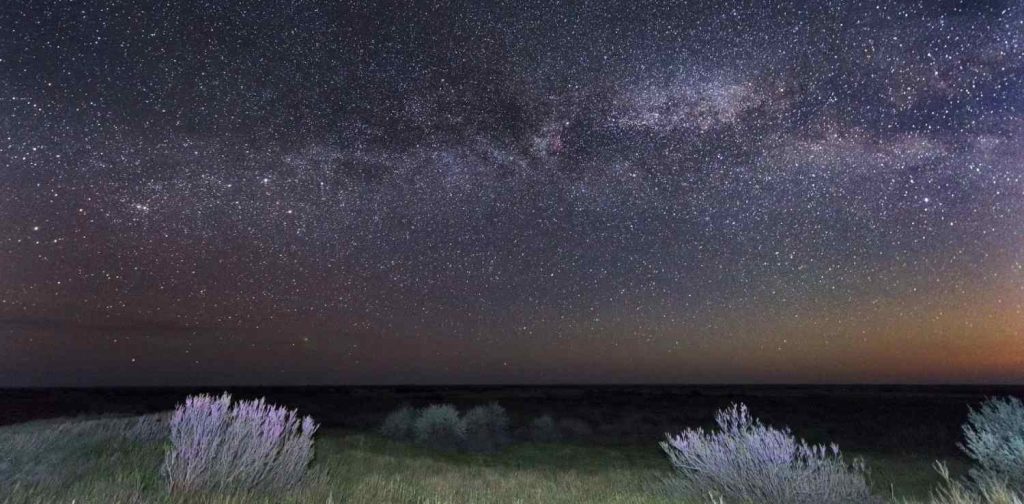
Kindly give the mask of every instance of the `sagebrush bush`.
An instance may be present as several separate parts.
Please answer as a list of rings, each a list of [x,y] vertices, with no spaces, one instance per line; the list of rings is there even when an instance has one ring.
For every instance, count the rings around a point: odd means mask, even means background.
[[[170,444],[165,455],[163,472],[171,492],[187,492],[199,490],[272,489],[290,487],[301,479],[313,457],[313,435],[319,426],[309,417],[300,418],[294,410],[266,404],[263,399],[238,402],[232,405],[231,396],[226,393],[218,398],[208,395],[189,396],[175,411],[170,422]]]
[[[677,489],[694,496],[717,496],[731,503],[782,504],[860,504],[880,501],[871,495],[863,462],[857,460],[849,464],[844,461],[837,446],[810,445],[793,437],[789,431],[767,427],[751,416],[744,405],[740,404],[717,412],[716,417],[719,432],[706,432],[702,429],[688,429],[675,436],[667,435],[667,441],[660,443],[676,470],[676,476],[669,482]]]
[[[468,451],[485,452],[491,452],[499,450],[509,443],[509,418],[504,408],[495,402],[484,406],[478,406],[471,409],[465,414],[462,420],[464,436],[464,446]]]
[[[380,434],[386,438],[398,441],[412,441],[414,438],[414,426],[417,416],[416,410],[408,406],[402,406],[386,416],[380,428]]]
[[[442,405],[432,405],[425,408],[420,412],[414,423],[414,436],[416,443],[430,448],[447,451],[453,451],[462,448],[465,438],[465,432],[457,410],[451,405],[444,404]]]
[[[961,447],[977,466],[971,470],[971,477],[978,481],[993,479],[1003,480],[1012,488],[1024,492],[1024,405],[1019,398],[1012,397],[988,399],[976,410],[972,408],[963,427],[963,431],[965,440]]]
[[[532,421],[529,428],[529,436],[532,441],[536,442],[547,443],[556,442],[561,439],[561,435],[555,422],[551,416],[544,415]]]
[[[558,430],[562,436],[568,440],[577,441],[587,440],[593,436],[593,430],[589,424],[581,420],[572,418],[559,420],[557,424]]]

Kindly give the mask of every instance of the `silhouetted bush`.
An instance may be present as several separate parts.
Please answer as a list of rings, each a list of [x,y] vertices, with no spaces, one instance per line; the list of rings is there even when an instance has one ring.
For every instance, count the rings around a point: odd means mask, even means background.
[[[556,442],[560,440],[561,436],[557,426],[551,416],[544,415],[531,422],[529,429],[529,436],[532,441],[545,443]]]
[[[416,419],[414,425],[414,431],[415,441],[421,445],[439,450],[452,451],[460,449],[463,445],[465,438],[465,432],[457,410],[452,405],[432,405],[422,410]]]
[[[1024,405],[1019,399],[1012,397],[989,399],[983,403],[979,409],[971,409],[963,429],[965,441],[961,447],[978,466],[971,470],[971,476],[978,481],[995,479],[1004,481],[1011,487],[1019,491],[1024,491]]]
[[[862,461],[856,460],[851,464],[845,463],[837,446],[810,445],[793,437],[788,430],[780,430],[765,426],[749,415],[746,407],[742,403],[716,413],[719,432],[706,432],[701,429],[688,429],[676,436],[667,436],[667,441],[660,444],[677,471],[671,485],[694,497],[713,495],[731,503],[812,504],[860,504],[880,501],[871,495],[866,479],[866,469]]]
[[[572,418],[558,420],[557,424],[559,433],[566,439],[574,441],[581,441],[590,439],[594,433],[589,424],[581,420]]]
[[[287,488],[297,483],[303,476],[313,456],[313,436],[318,426],[309,416],[300,419],[294,410],[265,404],[264,399],[231,403],[231,396],[226,393],[218,398],[207,395],[189,396],[184,404],[178,406],[170,420],[170,445],[165,455],[163,470],[171,492],[186,492],[200,490]]]
[[[471,409],[464,415],[462,422],[465,439],[464,444],[466,450],[480,452],[494,452],[509,444],[509,420],[505,409],[495,402],[485,406],[478,406]]]
[[[414,438],[414,424],[418,415],[415,410],[408,406],[403,406],[388,414],[384,420],[380,428],[380,433],[385,437],[397,441],[412,441]]]

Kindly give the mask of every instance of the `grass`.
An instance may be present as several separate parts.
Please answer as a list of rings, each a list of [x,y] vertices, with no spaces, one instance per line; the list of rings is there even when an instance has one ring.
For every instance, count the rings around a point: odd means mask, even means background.
[[[943,482],[942,477],[936,471],[934,467],[935,461],[928,458],[905,455],[862,455],[871,470],[871,482],[876,494],[889,498],[895,502],[926,500],[932,491]],[[963,475],[967,473],[968,463],[959,459],[944,461],[953,475]]]
[[[498,454],[442,453],[361,433],[325,430],[318,434],[314,464],[302,485],[285,494],[221,494],[184,497],[167,495],[159,470],[163,457],[163,445],[132,419],[103,419],[36,422],[0,428],[0,504],[26,503],[183,503],[188,502],[233,503],[430,503],[680,503],[662,492],[662,479],[672,474],[654,439],[649,445],[599,446],[576,444],[517,444]],[[939,480],[928,459],[874,455],[865,457],[872,469],[872,480],[880,496],[893,494],[900,499],[924,499]]]

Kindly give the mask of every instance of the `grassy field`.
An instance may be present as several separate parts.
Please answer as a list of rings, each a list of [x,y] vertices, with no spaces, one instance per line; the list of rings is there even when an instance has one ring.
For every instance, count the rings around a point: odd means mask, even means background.
[[[656,443],[610,446],[521,443],[495,455],[440,453],[358,432],[324,430],[317,436],[315,461],[303,485],[278,496],[261,494],[168,496],[160,472],[164,446],[159,435],[137,427],[135,419],[104,419],[36,422],[0,427],[0,503],[147,503],[151,502],[278,503],[634,503],[683,502],[666,494],[662,480],[672,474]],[[922,499],[939,480],[927,458],[865,455],[872,470],[872,479],[879,495]],[[955,472],[964,468],[954,463]]]

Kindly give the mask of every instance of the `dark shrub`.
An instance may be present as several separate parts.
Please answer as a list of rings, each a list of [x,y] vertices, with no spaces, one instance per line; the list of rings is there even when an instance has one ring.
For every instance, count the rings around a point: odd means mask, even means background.
[[[457,410],[452,405],[432,405],[422,410],[414,422],[414,438],[418,444],[438,450],[453,451],[461,448],[465,440],[465,432]]]
[[[552,417],[548,415],[544,415],[531,422],[529,429],[529,438],[535,442],[548,443],[560,441],[561,437],[559,430]]]
[[[593,435],[593,429],[585,422],[581,420],[572,418],[559,420],[557,424],[559,433],[566,439],[574,441],[581,441],[590,439]]]
[[[380,433],[385,437],[397,441],[412,441],[414,438],[414,424],[417,418],[416,411],[412,408],[408,406],[403,406],[388,414],[384,420],[380,428]]]
[[[473,408],[466,413],[462,421],[465,440],[465,448],[470,451],[483,452],[490,452],[497,451],[509,443],[509,420],[504,408],[495,402],[485,406],[478,406]]]

